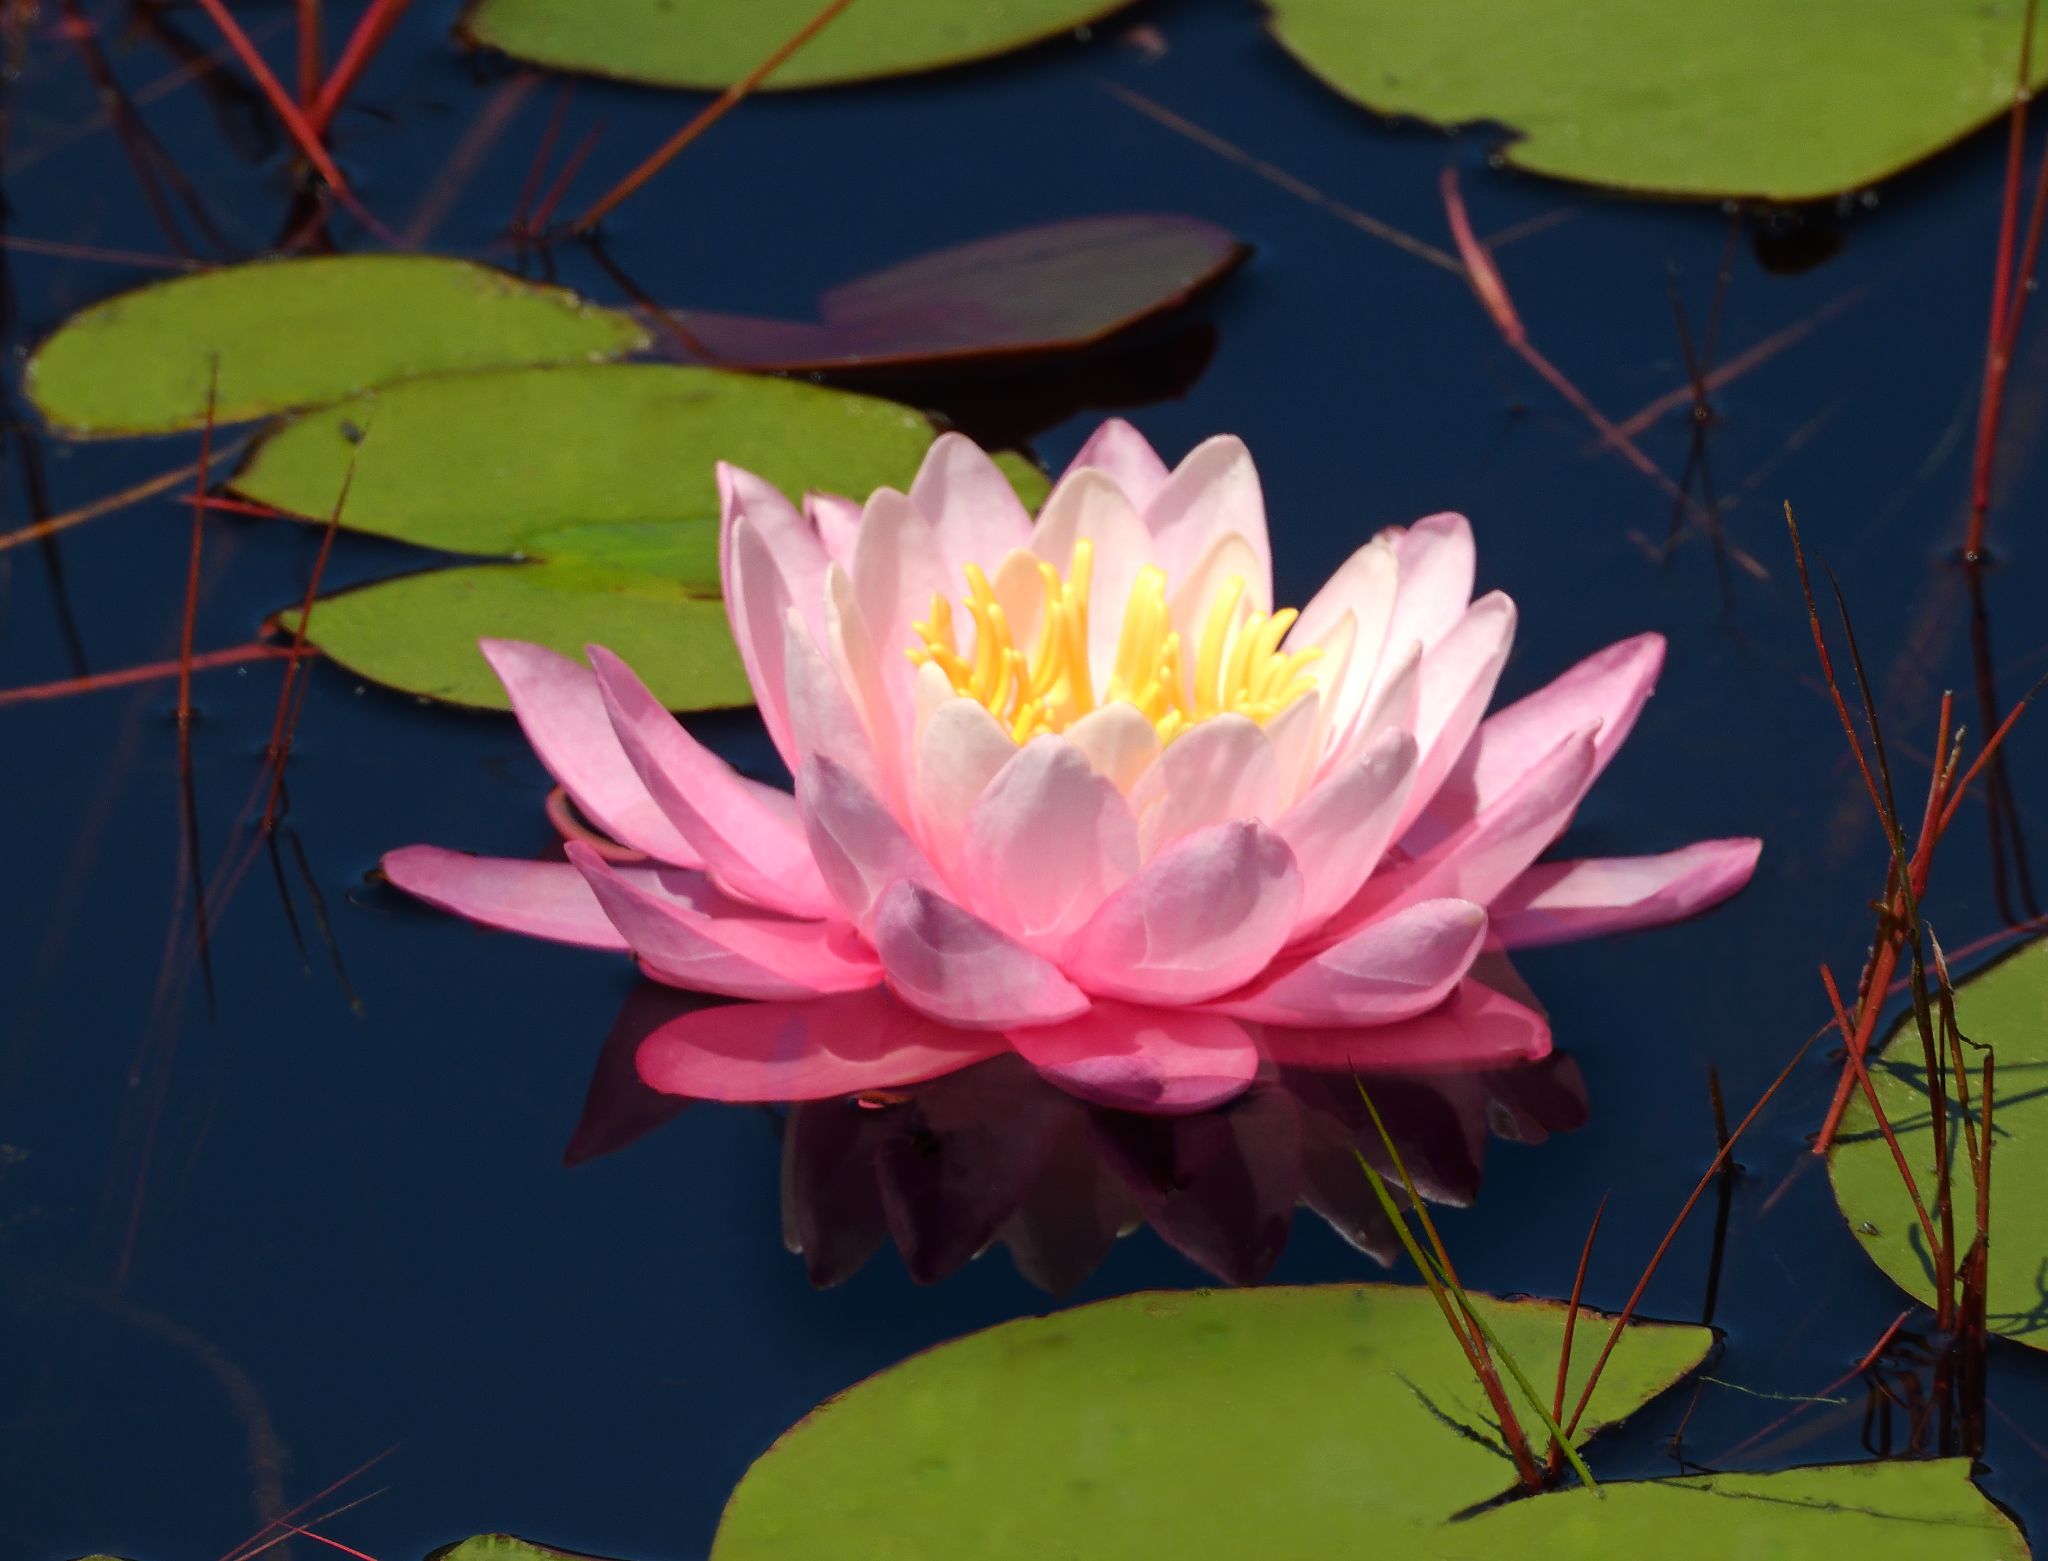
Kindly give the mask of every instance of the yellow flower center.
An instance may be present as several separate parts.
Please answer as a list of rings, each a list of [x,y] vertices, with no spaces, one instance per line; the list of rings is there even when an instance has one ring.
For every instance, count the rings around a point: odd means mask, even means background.
[[[1043,600],[1034,646],[1019,645],[1006,613],[982,569],[966,565],[968,592],[961,605],[973,622],[973,652],[959,650],[952,603],[936,592],[928,620],[912,624],[918,641],[906,650],[913,663],[937,665],[955,690],[985,706],[1020,744],[1041,733],[1057,733],[1099,706],[1124,701],[1140,710],[1166,743],[1201,721],[1230,711],[1264,724],[1315,687],[1305,668],[1323,653],[1319,647],[1284,653],[1278,647],[1299,615],[1295,609],[1239,615],[1246,588],[1243,576],[1230,576],[1209,606],[1191,666],[1169,613],[1164,570],[1149,564],[1136,577],[1124,609],[1113,667],[1102,689],[1094,688],[1088,653],[1092,544],[1077,541],[1066,579],[1044,560],[1036,563]]]

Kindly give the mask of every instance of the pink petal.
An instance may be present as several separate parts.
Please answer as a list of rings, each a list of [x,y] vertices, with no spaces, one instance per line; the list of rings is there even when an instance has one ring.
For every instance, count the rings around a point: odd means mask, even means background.
[[[647,789],[720,886],[737,897],[792,916],[821,919],[832,911],[832,899],[812,860],[791,796],[746,778],[691,737],[620,658],[598,645],[586,649],[597,676],[617,739]]]
[[[818,628],[822,606],[822,576],[828,557],[815,527],[773,484],[750,472],[720,463],[722,543],[729,541],[729,524],[743,516],[765,545],[794,603],[803,610],[814,631]]]
[[[1013,741],[983,705],[967,697],[950,697],[927,716],[920,738],[913,792],[915,816],[934,860],[949,872],[954,868],[969,814],[991,780],[1018,751]]]
[[[1299,937],[1314,931],[1358,892],[1391,844],[1414,778],[1418,752],[1412,735],[1392,730],[1324,778],[1280,819],[1275,828],[1292,852],[1303,878],[1303,899],[1292,936]]]
[[[995,562],[1012,550],[1028,546],[1032,520],[1008,479],[980,447],[962,434],[942,433],[929,449],[908,496],[931,521],[938,539],[940,559],[954,572],[966,561]]]
[[[827,887],[848,920],[868,933],[884,892],[899,880],[910,880],[938,892],[941,879],[912,838],[868,786],[849,769],[821,755],[807,762],[798,775],[796,796],[809,849]]]
[[[1594,761],[1593,727],[1568,737],[1484,812],[1417,858],[1371,877],[1358,897],[1329,923],[1326,934],[1341,937],[1365,922],[1420,901],[1451,898],[1488,906],[1563,832],[1589,781]]]
[[[1186,1114],[1219,1105],[1243,1092],[1257,1074],[1258,1052],[1249,1034],[1234,1020],[1210,1013],[1140,1007],[1102,1001],[1085,1014],[1064,1023],[1017,1030],[1009,1038],[1016,1050],[1056,1084],[1085,1100],[1113,1108],[1161,1114]]]
[[[792,602],[788,587],[758,531],[737,511],[730,483],[731,468],[719,467],[726,516],[722,541],[721,572],[724,598],[735,641],[766,730],[786,765],[793,773],[801,756],[792,728],[787,690],[788,620],[795,613],[800,634],[814,646],[814,637],[807,620]]]
[[[1418,815],[1459,761],[1490,702],[1512,646],[1516,625],[1514,602],[1497,591],[1474,603],[1425,653],[1420,664],[1415,734],[1421,755],[1404,825]]]
[[[1519,776],[1570,733],[1598,721],[1593,776],[1597,778],[1631,730],[1655,684],[1664,660],[1665,640],[1653,632],[1619,642],[1587,658],[1543,688],[1493,714],[1481,724],[1460,761],[1436,793],[1424,822],[1440,831],[1455,827],[1492,803]]]
[[[815,532],[828,560],[850,569],[863,507],[855,500],[837,495],[812,492],[804,496],[803,513]]]
[[[607,919],[580,872],[569,863],[483,858],[427,845],[418,845],[387,852],[380,865],[391,884],[436,907],[491,927],[584,947],[623,951],[627,943]]]
[[[1177,586],[1227,533],[1244,537],[1255,561],[1248,582],[1254,595],[1269,603],[1272,589],[1269,540],[1262,492],[1253,462],[1241,439],[1223,434],[1209,439],[1187,455],[1144,510],[1144,520],[1153,538],[1156,558],[1168,574],[1170,586]]]
[[[1105,683],[1112,669],[1123,620],[1123,609],[1139,572],[1152,561],[1152,541],[1132,501],[1105,473],[1084,467],[1062,478],[1043,507],[1030,541],[1030,556],[1047,561],[1064,577],[1071,575],[1074,546],[1083,539],[1091,543],[1092,555],[1088,645],[1091,672],[1097,688]]]
[[[1369,1073],[1410,1070],[1485,1069],[1542,1058],[1551,1052],[1549,1024],[1538,1014],[1469,978],[1441,1005],[1423,1015],[1392,1024],[1366,1028],[1265,1028],[1260,1032],[1264,1052],[1279,1065],[1329,1071]]]
[[[1007,1028],[1060,1022],[1087,1010],[1089,1000],[1049,962],[940,895],[905,878],[884,892],[874,918],[874,941],[892,991],[913,1007],[944,1022],[975,1028]]]
[[[1364,926],[1343,941],[1312,955],[1286,957],[1248,986],[1213,1005],[1217,1011],[1270,1024],[1297,1026],[1350,1025],[1365,1027],[1408,1019],[1441,1003],[1464,976],[1486,939],[1487,915],[1483,908],[1460,899],[1422,901]]]
[[[1016,753],[990,783],[967,820],[960,861],[960,879],[976,912],[1053,960],[1059,959],[1070,937],[1139,867],[1138,827],[1130,808],[1114,785],[1094,772],[1085,757],[1062,737],[1048,734],[1032,740]]]
[[[885,793],[885,773],[867,728],[839,676],[793,608],[785,615],[781,668],[784,678],[786,720],[797,757],[790,767],[797,774],[808,757],[827,757],[851,771],[862,783],[879,794]]]
[[[1168,478],[1168,468],[1146,439],[1128,422],[1117,417],[1104,421],[1089,437],[1068,468],[1068,474],[1088,467],[1106,472],[1139,509],[1147,507]]]
[[[1399,583],[1386,643],[1397,647],[1418,639],[1429,647],[1455,624],[1470,604],[1476,569],[1476,551],[1469,523],[1461,514],[1445,513],[1424,518],[1404,529],[1388,533],[1399,563]]]
[[[542,765],[566,789],[584,815],[615,840],[677,866],[698,866],[701,860],[649,794],[613,732],[596,676],[587,668],[539,645],[485,638],[479,647],[503,684],[521,726]]]
[[[641,1043],[637,1058],[640,1077],[652,1088],[673,1095],[733,1102],[774,1102],[811,1100],[917,1084],[981,1061],[1005,1049],[1000,1035],[955,1029],[931,1022],[878,990],[809,1001],[729,1004],[699,1010],[661,1025]]]
[[[915,681],[919,671],[905,656],[887,653],[884,646],[877,643],[860,607],[848,573],[836,563],[827,569],[825,627],[822,639],[828,662],[858,717],[876,759],[877,770],[887,796],[896,802],[905,796],[908,739],[915,726]]]
[[[1353,553],[1303,609],[1283,645],[1291,652],[1329,643],[1344,618],[1353,620],[1349,654],[1339,666],[1330,651],[1316,671],[1329,707],[1327,725],[1331,745],[1342,741],[1352,729],[1374,685],[1388,647],[1387,632],[1398,590],[1399,570],[1392,544],[1378,537]]]
[[[1090,994],[1175,1006],[1203,1002],[1245,983],[1275,956],[1293,928],[1301,897],[1301,876],[1286,845],[1269,827],[1239,820],[1202,829],[1171,846],[1108,899],[1075,938],[1066,964],[1070,976]]]
[[[1132,807],[1140,819],[1141,854],[1148,860],[1182,837],[1210,825],[1235,820],[1271,818],[1278,810],[1277,767],[1270,743],[1256,723],[1233,712],[1198,723],[1165,748],[1132,790]]]
[[[1737,838],[1702,842],[1662,855],[1627,858],[1594,858],[1546,864],[1528,869],[1493,902],[1494,931],[1507,948],[1532,947],[1663,924],[1698,913],[1731,896],[1751,879],[1762,845],[1759,839]]]
[[[1156,726],[1132,705],[1119,701],[1096,708],[1068,727],[1062,735],[1080,751],[1097,772],[1128,796],[1162,751]]]
[[[677,986],[731,996],[762,999],[795,998],[874,987],[881,969],[845,928],[825,923],[732,913],[708,914],[626,876],[579,842],[565,847],[569,858],[583,874],[602,907],[650,976]]]

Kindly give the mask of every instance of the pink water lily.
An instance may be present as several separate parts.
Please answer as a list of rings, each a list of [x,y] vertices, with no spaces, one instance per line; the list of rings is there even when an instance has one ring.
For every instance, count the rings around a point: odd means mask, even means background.
[[[1633,725],[1662,664],[1662,638],[1646,634],[1602,650],[1535,694],[1486,716],[1516,628],[1515,604],[1498,591],[1473,600],[1474,541],[1463,517],[1439,514],[1367,541],[1301,610],[1274,607],[1264,502],[1249,453],[1235,437],[1211,438],[1170,471],[1134,428],[1113,420],[1096,431],[1033,520],[989,457],[957,434],[936,441],[908,493],[881,489],[865,503],[811,494],[800,510],[762,478],[721,466],[721,574],[733,631],[769,735],[795,778],[794,794],[741,775],[688,734],[615,655],[592,646],[587,667],[530,644],[484,643],[537,756],[610,845],[571,839],[566,862],[486,860],[419,845],[386,857],[390,880],[419,897],[492,926],[632,954],[654,980],[738,998],[788,1002],[880,988],[940,1025],[983,1031],[1053,1073],[1098,1080],[1124,1064],[1088,1055],[1091,1010],[1105,1003],[1201,1010],[1223,1020],[1327,1030],[1403,1025],[1452,1000],[1480,954],[1662,923],[1718,902],[1749,879],[1759,843],[1719,839],[1658,856],[1539,862]],[[1215,1057],[1165,1046],[1139,1063],[1165,1101],[1177,1066],[1214,1074]],[[930,1069],[960,1064],[935,1046]]]

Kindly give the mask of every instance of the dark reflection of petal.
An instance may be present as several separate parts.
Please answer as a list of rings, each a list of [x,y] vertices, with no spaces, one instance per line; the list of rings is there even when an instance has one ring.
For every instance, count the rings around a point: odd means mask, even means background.
[[[922,1088],[893,1112],[898,1129],[879,1146],[876,1160],[883,1206],[891,1232],[914,1280],[927,1283],[945,1277],[982,1252],[1036,1182],[1063,1128],[1081,1108],[1044,1082],[1019,1057],[1001,1057]]]
[[[568,1156],[571,1163],[625,1145],[681,1107],[685,1093],[658,1095],[641,1078],[692,1079],[745,1099],[764,1081],[793,1084],[782,1163],[785,1238],[819,1286],[844,1281],[891,1238],[916,1281],[937,1281],[1001,1240],[1026,1278],[1057,1295],[1075,1288],[1140,1222],[1207,1271],[1236,1284],[1260,1281],[1280,1257],[1297,1203],[1308,1205],[1357,1248],[1391,1263],[1399,1244],[1358,1163],[1361,1156],[1392,1183],[1400,1179],[1361,1093],[1361,1081],[1424,1200],[1461,1207],[1477,1197],[1488,1136],[1531,1144],[1584,1123],[1585,1087],[1571,1058],[1548,1053],[1548,1021],[1512,996],[1514,973],[1502,964],[1426,1016],[1372,1030],[1239,1029],[1212,1016],[1099,1005],[1089,1024],[1044,1032],[1034,1049],[1051,1072],[995,1034],[949,1030],[878,991],[802,1004],[724,1004],[696,1009],[686,996],[650,986],[636,991],[608,1039]],[[1208,1109],[1189,1109],[1198,1099],[1242,1078],[1250,1089]],[[1102,1096],[1148,1103],[1152,1111],[1110,1109]]]
[[[564,1164],[572,1166],[620,1150],[671,1119],[689,1103],[687,1099],[657,1091],[641,1080],[635,1056],[646,1036],[664,1024],[704,1006],[705,999],[675,989],[643,981],[632,990],[605,1041],[585,1099],[583,1111],[563,1155]]]
[[[1292,1097],[1277,1089],[1262,1087],[1213,1112],[1174,1118],[1103,1112],[1096,1120],[1098,1138],[1128,1185],[1146,1219],[1168,1243],[1204,1267],[1235,1284],[1255,1283],[1269,1271],[1284,1247],[1301,1180],[1301,1140],[1298,1108]]]

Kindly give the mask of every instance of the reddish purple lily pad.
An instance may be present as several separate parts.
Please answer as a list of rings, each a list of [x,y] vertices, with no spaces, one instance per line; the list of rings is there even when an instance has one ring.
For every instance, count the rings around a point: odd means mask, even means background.
[[[672,310],[665,339],[678,355],[699,362],[761,370],[808,371],[903,367],[1077,351],[1186,304],[1241,263],[1250,249],[1221,227],[1192,217],[1166,214],[1121,214],[1060,221],[939,250],[847,283],[820,296],[818,321],[785,321],[697,310]]]

